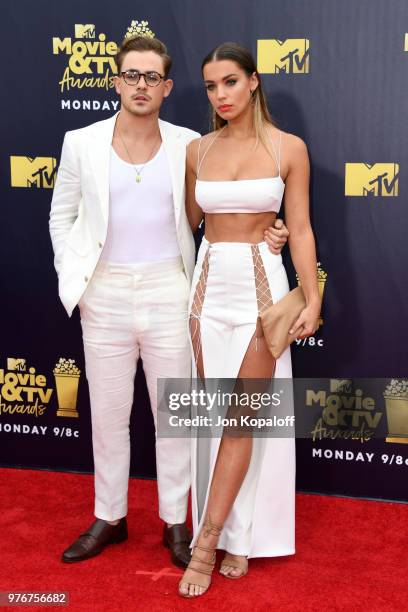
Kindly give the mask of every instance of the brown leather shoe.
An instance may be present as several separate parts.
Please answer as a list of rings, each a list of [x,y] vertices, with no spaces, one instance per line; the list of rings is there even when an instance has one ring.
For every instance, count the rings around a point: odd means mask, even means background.
[[[126,517],[122,517],[117,525],[112,525],[101,519],[97,519],[88,530],[84,533],[68,548],[63,553],[61,560],[66,563],[72,563],[81,561],[97,555],[108,545],[125,541],[128,537]]]
[[[189,545],[192,539],[192,536],[185,523],[180,524],[176,524],[169,528],[165,523],[163,531],[163,542],[164,546],[170,549],[172,563],[181,568],[186,568],[191,559],[191,552]]]

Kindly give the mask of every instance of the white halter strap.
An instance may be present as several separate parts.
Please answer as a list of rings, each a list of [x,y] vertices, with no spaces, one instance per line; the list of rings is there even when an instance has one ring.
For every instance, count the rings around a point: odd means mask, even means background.
[[[280,166],[281,148],[282,132],[280,129],[279,134],[278,154],[277,154],[275,146],[273,142],[272,136],[270,135],[269,130],[267,130],[267,134],[270,141],[271,142],[274,155],[278,170],[278,175],[280,178]]]
[[[200,153],[201,143],[203,139],[201,138],[199,142],[198,148],[197,161],[197,168],[196,177],[198,180],[198,176],[204,159],[208,151],[213,144],[224,129],[225,129],[226,125],[224,125],[216,134],[215,136],[207,147],[200,161]]]

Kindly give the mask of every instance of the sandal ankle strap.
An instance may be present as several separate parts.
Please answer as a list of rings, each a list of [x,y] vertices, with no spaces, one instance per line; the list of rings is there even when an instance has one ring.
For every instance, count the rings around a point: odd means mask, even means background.
[[[216,548],[214,547],[207,547],[196,544],[197,545],[194,545],[193,549],[198,549],[207,552],[215,552],[216,550]]]
[[[206,536],[210,535],[218,536],[220,535],[223,528],[224,527],[213,523],[212,522],[209,516],[208,515],[203,525],[203,529],[205,537]]]

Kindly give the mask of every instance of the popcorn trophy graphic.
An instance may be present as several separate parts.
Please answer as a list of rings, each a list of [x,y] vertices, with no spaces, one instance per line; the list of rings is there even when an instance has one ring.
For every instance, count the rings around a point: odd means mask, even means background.
[[[66,417],[71,417],[78,418],[79,414],[76,407],[77,403],[77,397],[80,374],[82,374],[75,364],[75,360],[71,359],[60,358],[53,371],[55,377],[57,393],[59,408],[57,412],[57,416]]]
[[[148,26],[148,21],[143,20],[140,22],[136,20],[132,20],[131,24],[127,29],[127,31],[124,37],[125,39],[130,38],[134,36],[142,36],[148,38],[154,38],[155,34]]]
[[[327,278],[327,274],[321,267],[321,263],[317,261],[317,276],[319,294],[323,303],[323,297],[325,285]],[[323,319],[320,312],[320,315],[318,321],[319,326],[323,324]],[[296,274],[296,278],[299,286],[301,286],[300,280],[299,279],[298,274]]]
[[[408,381],[404,380],[392,379],[383,392],[384,399],[385,399],[388,428],[389,435],[386,438],[386,442],[401,443],[408,444]]]

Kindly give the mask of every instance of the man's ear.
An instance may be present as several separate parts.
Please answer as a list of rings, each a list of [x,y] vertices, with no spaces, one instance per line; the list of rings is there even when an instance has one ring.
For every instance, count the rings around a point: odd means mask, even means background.
[[[121,78],[117,76],[114,76],[113,79],[113,81],[116,93],[119,95],[120,95],[121,91],[120,93]]]
[[[166,79],[164,82],[164,97],[168,97],[170,94],[173,88],[174,83],[172,79]]]

